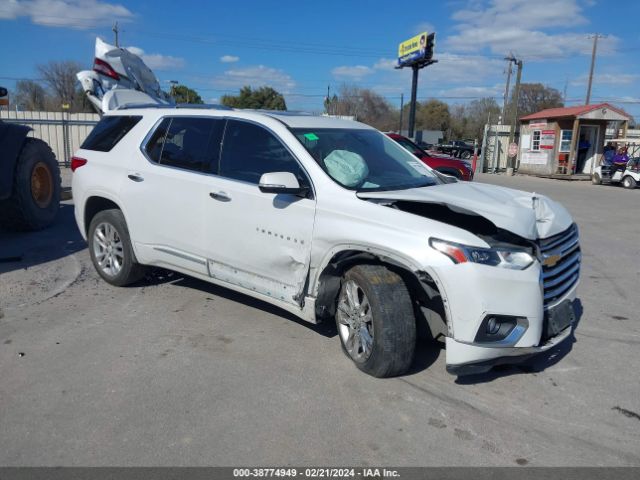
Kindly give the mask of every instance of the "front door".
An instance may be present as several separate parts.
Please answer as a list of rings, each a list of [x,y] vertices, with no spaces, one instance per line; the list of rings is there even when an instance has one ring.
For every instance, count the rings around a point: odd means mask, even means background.
[[[597,144],[599,136],[599,126],[581,126],[580,128],[578,142],[578,153],[576,169],[576,173],[585,174],[591,174],[594,166],[596,166],[597,150],[598,152]],[[582,144],[583,148],[580,148]]]
[[[261,174],[269,172],[293,172],[302,184],[310,185],[308,177],[294,156],[273,133],[261,126],[250,122],[229,119],[225,130],[218,177],[211,178],[210,197],[205,211],[207,221],[205,241],[207,252],[209,275],[218,280],[248,289],[291,304],[300,304],[305,282],[308,274],[316,203],[312,194],[304,198],[293,195],[263,193],[257,188]]]

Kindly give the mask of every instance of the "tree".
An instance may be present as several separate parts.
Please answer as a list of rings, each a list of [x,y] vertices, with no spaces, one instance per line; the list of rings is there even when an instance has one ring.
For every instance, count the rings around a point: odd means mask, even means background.
[[[462,138],[475,139],[481,140],[484,132],[484,126],[490,118],[492,123],[496,123],[501,110],[498,104],[494,98],[488,97],[471,101],[467,107],[467,112],[468,122],[467,127]]]
[[[202,104],[204,103],[202,99],[196,91],[184,85],[172,86],[171,93],[176,103],[198,104]]]
[[[334,95],[331,99],[325,101],[325,107],[328,113],[335,115],[353,116],[359,121],[366,123],[380,130],[390,130],[397,127],[399,116],[399,112],[383,97],[379,95],[372,90],[345,83],[340,87],[338,95]]]
[[[286,103],[283,95],[272,88],[264,86],[254,90],[249,86],[245,86],[241,88],[238,96],[228,95],[224,95],[221,99],[222,104],[230,107],[239,108],[277,110],[287,110]]]
[[[563,107],[562,94],[555,88],[547,87],[540,83],[522,83],[520,87],[518,106],[518,116],[519,118],[539,111],[545,109],[559,107]],[[508,111],[505,123],[509,122],[513,117],[514,98],[512,97],[509,103]]]
[[[418,102],[416,110],[416,125],[417,129],[428,130],[437,130],[445,132],[449,129],[450,117],[449,106],[445,103],[438,100],[432,99],[425,102]]]
[[[76,61],[53,61],[42,65],[38,65],[37,69],[50,90],[53,101],[51,109],[56,110],[61,108],[62,104],[69,104],[71,112],[84,111],[85,105],[83,92],[78,87],[78,81],[75,75],[84,68]]]
[[[16,82],[15,95],[15,103],[21,110],[34,111],[41,111],[45,110],[50,102],[46,90],[37,82],[30,80],[20,80]]]

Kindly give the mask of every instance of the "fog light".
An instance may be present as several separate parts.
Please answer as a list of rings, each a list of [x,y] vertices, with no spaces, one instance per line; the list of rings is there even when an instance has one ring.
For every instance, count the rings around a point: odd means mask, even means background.
[[[474,340],[474,343],[492,343],[498,346],[508,346],[516,343],[528,328],[528,320],[524,317],[519,317],[504,315],[487,315],[481,323]]]
[[[487,322],[486,325],[486,332],[491,335],[495,335],[498,331],[500,327],[500,323],[497,321],[495,317],[490,317]]]

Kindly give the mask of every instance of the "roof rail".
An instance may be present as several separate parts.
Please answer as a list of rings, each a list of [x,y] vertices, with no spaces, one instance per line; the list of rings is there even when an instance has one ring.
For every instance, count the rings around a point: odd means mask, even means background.
[[[118,106],[115,110],[139,109],[150,108],[168,108],[183,109],[187,108],[192,109],[200,109],[223,110],[233,110],[233,108],[227,106],[215,104],[172,104],[150,103],[131,103]]]

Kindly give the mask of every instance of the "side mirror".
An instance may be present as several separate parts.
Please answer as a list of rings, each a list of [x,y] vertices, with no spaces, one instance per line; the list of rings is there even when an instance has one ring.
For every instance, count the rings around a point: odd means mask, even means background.
[[[304,187],[300,185],[295,175],[289,172],[270,172],[262,175],[259,181],[259,188],[261,192],[267,193],[284,194],[305,195],[308,191],[308,187]]]
[[[6,88],[2,87],[0,87],[0,97],[4,97],[8,95],[8,90]]]

